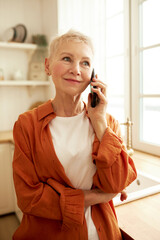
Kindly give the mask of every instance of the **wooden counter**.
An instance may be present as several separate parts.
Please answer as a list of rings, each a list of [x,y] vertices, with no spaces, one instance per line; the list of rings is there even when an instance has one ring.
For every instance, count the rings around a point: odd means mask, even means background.
[[[13,134],[12,130],[8,130],[10,131],[0,131],[0,143],[14,143],[13,138]]]
[[[160,193],[158,193],[123,205],[121,205],[116,207],[116,211],[118,219],[119,225],[120,227],[136,240],[159,240],[160,238]],[[160,179],[160,157],[158,157],[135,151],[133,158],[135,162],[136,168],[142,171],[152,175]]]

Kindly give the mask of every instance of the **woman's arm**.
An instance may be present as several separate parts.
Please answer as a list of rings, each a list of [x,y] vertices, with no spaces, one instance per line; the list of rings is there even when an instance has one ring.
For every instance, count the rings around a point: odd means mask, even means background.
[[[94,92],[98,95],[99,101],[98,105],[94,108],[91,107],[91,97],[89,94],[88,103],[88,114],[95,132],[98,139],[96,143],[94,143],[93,152],[93,156],[92,156],[97,168],[96,174],[94,176],[93,181],[95,186],[100,189],[104,192],[109,193],[116,193],[120,192],[128,186],[137,176],[135,167],[133,161],[127,153],[120,134],[120,127],[117,121],[110,119],[109,124],[106,119],[107,97],[107,86],[96,77],[91,84],[97,88],[93,88],[93,92]]]
[[[91,190],[85,190],[84,192],[84,196],[85,208],[89,207],[90,206],[102,203],[104,203],[108,202],[114,198],[117,194],[113,193],[105,193],[99,189],[93,189]]]
[[[93,80],[91,83],[92,87],[93,86],[97,88],[92,88],[92,91],[96,93],[98,96],[99,102],[94,109],[91,106],[91,94],[89,94],[88,99],[88,114],[95,132],[98,139],[99,139],[100,142],[105,132],[107,127],[106,113],[107,103],[108,105],[107,96],[107,85],[102,82],[103,81],[98,80],[97,76],[96,74],[96,78],[93,78]]]
[[[130,156],[128,154],[122,141],[115,132],[119,132],[119,126],[118,122],[114,122],[113,124],[112,122],[112,129],[108,127],[107,128],[100,143],[97,141],[98,142],[94,145],[93,154],[93,158],[96,164],[97,169],[96,174],[95,174],[93,179],[95,186],[102,190],[102,191],[110,193],[115,193],[120,192],[128,186],[131,182],[135,180],[137,175],[134,163]],[[113,130],[114,128],[114,133]]]
[[[106,193],[99,189],[94,189],[90,190],[86,190],[82,192],[84,192],[84,205],[86,209],[89,205],[90,206],[102,203],[106,203],[112,200],[117,194],[118,193]],[[127,199],[127,194],[125,190],[124,189],[121,193],[120,200],[123,201]]]

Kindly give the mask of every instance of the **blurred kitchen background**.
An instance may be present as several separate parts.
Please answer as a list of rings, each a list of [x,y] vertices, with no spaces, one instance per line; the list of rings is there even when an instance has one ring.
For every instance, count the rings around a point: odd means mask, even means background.
[[[137,168],[148,174],[160,179],[160,69],[159,65],[160,61],[160,33],[159,29],[160,21],[160,0],[0,0],[0,167],[1,171],[0,176],[0,215],[16,212],[18,213],[13,186],[12,175],[12,157],[14,149],[14,144],[12,134],[12,128],[19,114],[24,112],[51,98],[54,98],[55,91],[51,79],[46,76],[44,70],[44,60],[48,53],[48,48],[51,41],[54,37],[67,31],[72,28],[90,36],[93,40],[95,48],[95,70],[101,80],[108,84],[108,98],[109,102],[107,111],[118,119],[121,124],[123,136],[129,152],[135,160]],[[144,238],[137,233],[136,239],[160,239],[160,233],[158,230],[158,222],[156,227],[155,238]],[[128,227],[127,230],[133,235],[131,227],[122,221],[121,223]],[[87,89],[83,96],[85,101],[90,90]],[[151,237],[146,230],[143,230],[147,236]],[[160,194],[157,194],[158,200],[160,200]],[[148,226],[148,231],[153,232]],[[118,214],[121,216],[121,209]],[[138,226],[144,227],[138,223]]]

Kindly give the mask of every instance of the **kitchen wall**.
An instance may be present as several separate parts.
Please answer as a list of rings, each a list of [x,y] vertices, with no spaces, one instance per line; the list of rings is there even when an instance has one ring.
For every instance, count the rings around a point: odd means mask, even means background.
[[[25,42],[31,43],[32,35],[39,34],[46,34],[48,42],[58,33],[57,12],[57,0],[0,0],[0,41],[3,41],[3,38],[5,30],[18,24],[24,24],[27,29],[27,38]],[[19,114],[27,110],[34,102],[39,101],[45,101],[54,96],[54,92],[53,83],[49,86],[28,87],[24,86],[0,86],[0,131],[8,130],[12,129],[13,125]],[[0,48],[0,68],[4,69],[4,80],[9,80],[13,77],[10,75],[20,68],[25,78],[27,78],[28,66],[29,60],[31,56],[25,52],[21,50],[12,49]]]
[[[57,24],[57,0],[0,0],[0,40],[4,39],[3,38],[3,34],[6,29],[20,23],[25,24],[28,30],[28,34],[26,42],[31,42],[31,36],[34,34],[46,34],[49,40],[53,35],[57,34],[58,25]]]

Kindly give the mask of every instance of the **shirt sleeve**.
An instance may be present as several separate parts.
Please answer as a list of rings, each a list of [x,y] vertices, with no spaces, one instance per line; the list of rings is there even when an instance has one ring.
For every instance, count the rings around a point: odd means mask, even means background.
[[[50,178],[45,182],[40,181],[37,175],[35,166],[32,157],[28,142],[22,127],[20,121],[17,121],[14,126],[13,132],[15,144],[15,148],[13,162],[13,175],[18,204],[23,213],[45,218],[62,221],[62,228],[72,228],[75,226],[83,224],[84,214],[84,195],[82,190],[77,189],[73,189],[65,186]]]
[[[109,126],[108,126],[100,143],[97,141],[93,148],[93,159],[96,165],[97,170],[93,178],[93,182],[95,186],[99,188],[103,191],[109,193],[118,193],[128,186],[131,182],[135,180],[137,175],[134,163],[130,156],[128,154],[125,147],[121,137],[120,127],[117,121],[115,121]]]

